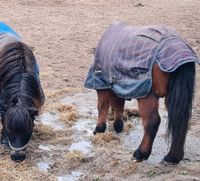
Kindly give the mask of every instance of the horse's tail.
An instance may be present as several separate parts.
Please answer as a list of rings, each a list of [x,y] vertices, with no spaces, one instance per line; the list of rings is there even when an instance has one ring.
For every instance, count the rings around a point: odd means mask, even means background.
[[[168,120],[169,118],[168,127],[168,135],[169,137],[170,135],[173,140],[179,140],[181,137],[184,145],[184,142],[188,128],[190,118],[191,118],[192,105],[194,92],[195,82],[195,64],[193,61],[192,63],[188,63],[184,64],[172,73],[170,75],[169,83],[168,88],[168,92],[166,98],[166,105],[168,112]]]

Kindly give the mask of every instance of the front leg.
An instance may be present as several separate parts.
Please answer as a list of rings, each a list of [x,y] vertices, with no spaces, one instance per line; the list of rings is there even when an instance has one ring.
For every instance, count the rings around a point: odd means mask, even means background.
[[[93,133],[95,134],[97,133],[101,133],[105,132],[106,128],[106,120],[108,113],[110,105],[109,99],[110,91],[108,90],[99,90],[97,91],[98,99],[98,119],[96,127]]]

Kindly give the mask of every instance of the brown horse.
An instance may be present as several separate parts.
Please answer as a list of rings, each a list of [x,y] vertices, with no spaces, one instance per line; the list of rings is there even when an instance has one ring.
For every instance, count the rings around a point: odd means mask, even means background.
[[[138,102],[139,112],[143,121],[144,131],[144,135],[140,145],[133,155],[136,161],[140,161],[148,159],[152,149],[153,142],[159,127],[161,120],[158,111],[159,103],[159,98],[164,97],[168,113],[168,134],[172,141],[170,150],[164,159],[167,162],[175,164],[182,160],[184,153],[184,145],[191,113],[194,90],[195,82],[195,63],[199,60],[193,50],[188,46],[186,42],[177,35],[174,30],[168,27],[162,26],[132,27],[122,23],[115,23],[106,30],[95,51],[95,61],[89,71],[85,84],[86,87],[97,90],[98,100],[98,120],[94,134],[99,133],[103,133],[106,129],[106,119],[110,106],[114,112],[114,130],[118,133],[122,132],[123,128],[123,123],[122,116],[126,99],[131,99],[136,98]]]
[[[138,103],[139,111],[143,122],[144,130],[144,135],[141,143],[137,150],[133,154],[134,158],[138,161],[147,160],[151,152],[154,139],[158,130],[161,120],[158,111],[158,102],[160,97],[165,97],[165,101],[168,112],[169,120],[168,126],[168,130],[172,137],[172,142],[171,147],[169,153],[165,156],[164,161],[172,163],[177,163],[183,158],[184,154],[184,144],[188,127],[188,123],[191,116],[192,101],[194,89],[195,66],[194,63],[189,63],[183,65],[174,72],[170,74],[163,72],[159,69],[157,63],[153,67],[153,83],[151,91],[145,98],[141,98],[137,99]],[[124,108],[125,99],[120,98],[114,93],[109,88],[104,90],[97,90],[98,98],[98,109],[99,113],[96,128],[93,134],[105,132],[106,128],[106,119],[110,106],[114,111],[114,130],[118,133],[122,132],[123,128],[123,123],[122,116]]]

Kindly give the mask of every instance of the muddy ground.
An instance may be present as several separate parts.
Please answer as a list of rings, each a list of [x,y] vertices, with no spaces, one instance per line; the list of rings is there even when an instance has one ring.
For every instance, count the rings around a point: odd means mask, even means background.
[[[121,20],[133,25],[166,24],[175,27],[189,43],[200,56],[200,0],[194,0],[81,0],[0,0],[0,19],[13,27],[23,38],[26,43],[31,46],[39,62],[41,81],[47,98],[46,103],[36,124],[32,139],[27,150],[27,159],[22,163],[13,163],[9,157],[9,150],[0,147],[0,180],[56,180],[60,181],[75,180],[194,180],[200,180],[200,124],[199,120],[200,112],[200,102],[199,81],[200,70],[197,66],[197,81],[192,120],[185,147],[185,159],[176,166],[167,166],[160,163],[169,148],[165,138],[165,129],[167,116],[162,99],[160,105],[160,113],[163,121],[159,131],[149,160],[141,163],[135,163],[131,160],[132,154],[139,144],[142,137],[142,129],[140,117],[128,118],[125,123],[125,131],[119,135],[115,134],[112,128],[112,122],[108,122],[108,129],[106,133],[94,137],[92,133],[94,129],[97,116],[96,103],[96,95],[94,91],[90,91],[83,88],[83,82],[89,67],[93,60],[92,50],[96,45],[106,27],[114,21]],[[126,108],[137,108],[136,101],[126,103]]]

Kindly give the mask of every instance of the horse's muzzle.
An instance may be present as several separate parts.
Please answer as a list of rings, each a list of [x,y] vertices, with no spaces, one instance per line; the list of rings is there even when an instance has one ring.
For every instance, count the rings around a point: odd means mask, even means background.
[[[20,151],[16,151],[12,150],[11,153],[11,159],[14,161],[19,162],[23,161],[26,157],[25,150]]]

